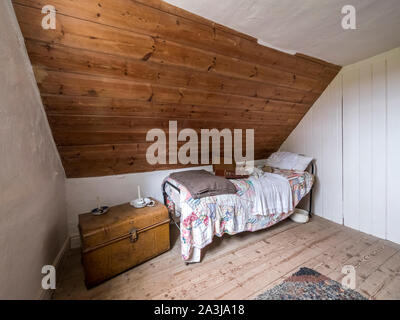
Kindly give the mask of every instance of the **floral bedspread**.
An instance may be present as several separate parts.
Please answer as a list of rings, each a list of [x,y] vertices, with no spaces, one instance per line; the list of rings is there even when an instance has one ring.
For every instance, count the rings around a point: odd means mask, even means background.
[[[237,190],[236,194],[222,195],[207,197],[199,199],[193,199],[191,195],[185,187],[170,178],[165,179],[180,189],[180,194],[167,184],[165,188],[167,195],[167,206],[170,211],[178,206],[180,212],[181,246],[181,252],[183,260],[187,262],[200,262],[201,249],[211,243],[214,235],[221,236],[226,233],[232,235],[246,231],[255,231],[267,228],[290,216],[294,212],[280,213],[274,213],[266,215],[258,215],[254,210],[254,200],[256,196],[255,187],[253,182],[254,176],[247,179],[230,180],[234,184]],[[287,170],[274,169],[273,173],[285,177],[289,182],[292,191],[293,207],[295,207],[304,196],[310,191],[313,184],[313,176],[307,172],[298,172]]]

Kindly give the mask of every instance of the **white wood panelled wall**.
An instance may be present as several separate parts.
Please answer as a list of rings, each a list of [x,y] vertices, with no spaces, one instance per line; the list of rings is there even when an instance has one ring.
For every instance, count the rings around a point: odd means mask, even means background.
[[[280,149],[310,155],[316,159],[317,177],[313,210],[316,214],[333,221],[379,237],[400,243],[400,71],[400,47],[388,52],[346,67],[339,74],[284,143]]]
[[[314,213],[337,223],[342,224],[342,122],[342,76],[339,74],[328,87],[284,143],[281,147],[281,150],[294,152],[307,155],[314,157],[316,166],[316,179],[313,194],[313,211]]]

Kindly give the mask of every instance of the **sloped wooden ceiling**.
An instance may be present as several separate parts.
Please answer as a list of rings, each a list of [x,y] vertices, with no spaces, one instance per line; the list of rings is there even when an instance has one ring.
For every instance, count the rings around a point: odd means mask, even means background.
[[[257,40],[224,27],[157,0],[12,0],[22,30],[52,131],[68,177],[86,177],[148,171],[176,167],[180,165],[149,165],[145,158],[146,149],[151,143],[146,142],[146,132],[153,128],[168,129],[168,120],[178,120],[178,129],[191,128],[198,130],[205,128],[255,129],[255,159],[265,158],[278,148],[339,71],[341,67],[301,55],[292,56],[257,44]],[[41,26],[43,15],[40,10],[46,5],[52,5],[57,9],[56,30],[44,30]]]

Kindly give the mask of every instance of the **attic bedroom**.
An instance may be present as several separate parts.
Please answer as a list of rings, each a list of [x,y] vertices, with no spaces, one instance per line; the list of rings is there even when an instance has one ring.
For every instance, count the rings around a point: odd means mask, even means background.
[[[0,300],[166,300],[178,309],[167,309],[160,303],[142,310],[152,315],[174,315],[171,310],[189,312],[189,300],[224,301],[225,311],[210,308],[208,316],[248,315],[265,304],[263,300],[400,300],[400,209],[398,188],[400,155],[400,2],[396,0],[301,0],[4,0],[0,2],[0,129]]]

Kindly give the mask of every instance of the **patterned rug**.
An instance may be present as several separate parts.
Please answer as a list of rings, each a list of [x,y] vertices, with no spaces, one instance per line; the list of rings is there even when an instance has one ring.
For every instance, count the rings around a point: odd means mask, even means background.
[[[255,300],[367,300],[364,296],[353,290],[349,289],[345,289],[342,285],[311,269],[307,268],[301,268],[301,269],[288,278],[282,283],[267,291],[255,298]]]

